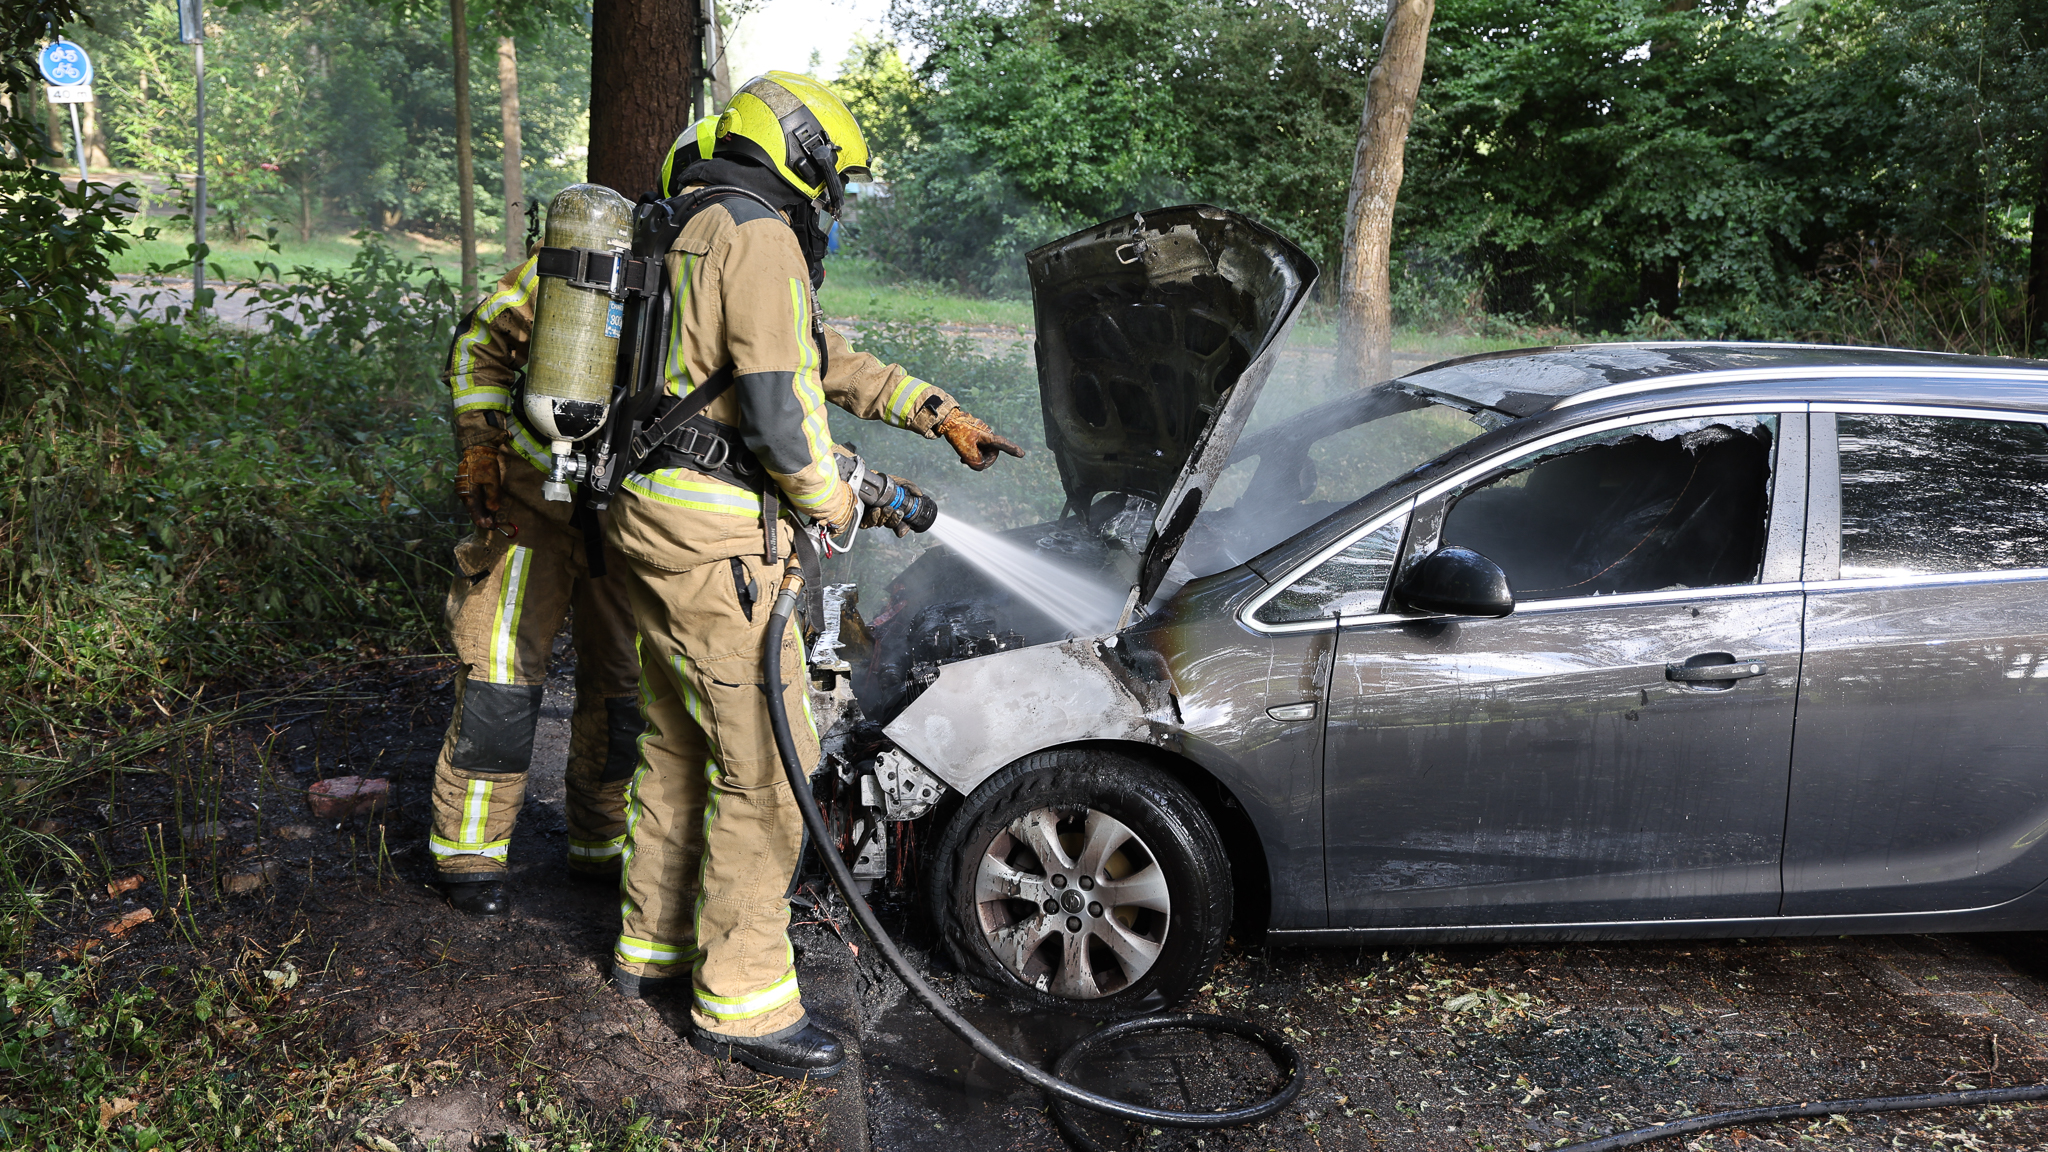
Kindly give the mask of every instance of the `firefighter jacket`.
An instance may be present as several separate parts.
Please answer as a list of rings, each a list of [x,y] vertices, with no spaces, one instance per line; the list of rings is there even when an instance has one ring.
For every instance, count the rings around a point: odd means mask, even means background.
[[[607,516],[609,544],[646,563],[675,571],[762,550],[762,518],[778,515],[778,493],[806,519],[844,526],[858,514],[857,500],[838,474],[824,403],[828,400],[861,419],[878,419],[933,439],[935,427],[958,406],[946,392],[870,355],[856,352],[836,329],[818,322],[816,300],[800,246],[786,222],[751,200],[735,197],[712,202],[684,227],[667,258],[672,310],[662,386],[680,398],[727,363],[733,366],[735,384],[706,407],[703,415],[737,429],[774,482],[766,496],[683,466],[627,476]],[[527,357],[537,273],[533,258],[505,276],[461,325],[447,367],[458,449],[481,443],[505,443],[540,470],[550,467],[547,448],[514,412],[512,386]]]

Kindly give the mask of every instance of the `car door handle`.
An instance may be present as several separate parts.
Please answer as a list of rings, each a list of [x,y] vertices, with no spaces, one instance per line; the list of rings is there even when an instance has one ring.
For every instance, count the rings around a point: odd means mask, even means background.
[[[1725,683],[1764,675],[1768,669],[1761,661],[1738,661],[1728,664],[1694,665],[1680,663],[1666,664],[1666,680],[1684,683]]]

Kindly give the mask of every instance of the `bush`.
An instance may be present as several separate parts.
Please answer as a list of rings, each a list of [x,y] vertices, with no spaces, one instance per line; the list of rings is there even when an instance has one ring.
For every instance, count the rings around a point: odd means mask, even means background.
[[[427,388],[452,311],[453,292],[371,242],[345,274],[296,269],[300,283],[246,283],[269,330],[257,333],[147,319],[139,311],[94,319],[75,344],[20,381],[0,419],[0,467],[15,479],[0,507],[0,603],[7,642],[0,650],[0,689],[13,701],[90,708],[145,688],[174,692],[208,676],[250,674],[252,649],[276,661],[342,646],[417,646],[433,636],[430,589],[439,582],[439,518],[428,510],[447,452],[445,421]]]

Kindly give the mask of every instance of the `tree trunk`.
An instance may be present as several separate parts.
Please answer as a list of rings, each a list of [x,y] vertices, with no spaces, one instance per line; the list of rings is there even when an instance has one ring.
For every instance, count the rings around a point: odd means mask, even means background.
[[[70,155],[68,136],[64,129],[65,114],[61,106],[44,100],[42,105],[45,113],[44,132],[50,150],[58,154],[59,159],[54,166],[61,168],[64,163],[63,158]]]
[[[1340,274],[1336,371],[1367,387],[1392,375],[1389,253],[1394,209],[1403,174],[1405,143],[1418,93],[1435,0],[1389,0],[1389,12],[1378,61],[1371,71],[1350,186]]]
[[[502,162],[505,207],[504,220],[504,260],[509,267],[523,262],[526,254],[523,239],[524,200],[520,115],[515,41],[509,36],[500,36],[498,47],[498,71],[503,139]]]
[[[2048,334],[2044,334],[2044,325],[2048,325],[2048,156],[2042,159],[2042,173],[2037,179],[2036,201],[2032,213],[2029,270],[2026,291],[2025,319],[2026,329],[2020,346],[2025,355],[2036,356],[2048,351]]]
[[[299,234],[302,243],[309,243],[312,227],[312,216],[310,184],[310,174],[302,168],[298,184],[300,207]]]
[[[471,129],[469,58],[466,0],[450,0],[456,123],[456,153],[460,216],[461,250],[461,289],[466,302],[474,295],[477,287],[474,176]]]
[[[592,6],[590,132],[586,179],[612,188],[631,200],[655,186],[662,161],[676,136],[688,126],[693,82],[698,68],[699,0],[595,0]]]
[[[98,123],[96,111],[96,101],[86,101],[80,109],[82,120],[82,133],[85,141],[89,168],[96,171],[110,170],[113,166],[106,150],[106,138]]]

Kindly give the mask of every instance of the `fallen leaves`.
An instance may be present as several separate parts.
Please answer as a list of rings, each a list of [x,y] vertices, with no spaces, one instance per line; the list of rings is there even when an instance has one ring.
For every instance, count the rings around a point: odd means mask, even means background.
[[[98,1126],[102,1129],[106,1129],[112,1121],[133,1111],[139,1106],[139,1102],[133,1099],[122,1097],[107,1098],[103,1097],[98,1100]]]
[[[154,919],[153,910],[146,908],[140,908],[125,914],[100,926],[99,931],[105,935],[118,937]]]
[[[138,873],[127,877],[111,881],[107,885],[107,891],[109,898],[118,898],[122,895],[138,888],[144,883],[144,877]]]

